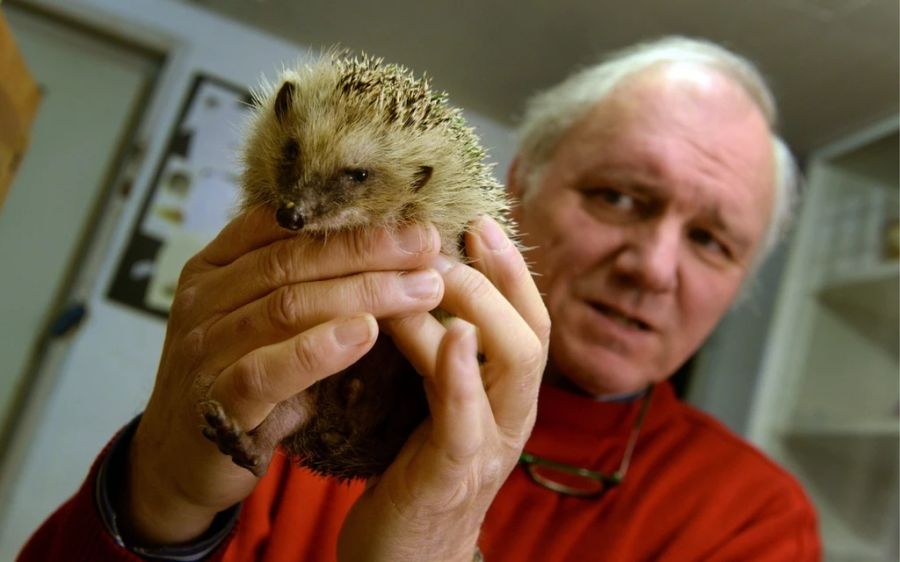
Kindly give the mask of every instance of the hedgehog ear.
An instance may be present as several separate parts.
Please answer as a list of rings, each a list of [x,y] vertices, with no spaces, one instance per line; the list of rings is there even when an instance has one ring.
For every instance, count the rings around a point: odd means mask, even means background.
[[[283,123],[288,115],[292,106],[295,89],[295,84],[287,80],[281,87],[276,97],[275,102],[274,109],[276,117],[279,123]]]
[[[414,173],[413,178],[413,183],[412,185],[413,191],[418,191],[430,180],[433,170],[432,166],[420,166],[418,170]]]

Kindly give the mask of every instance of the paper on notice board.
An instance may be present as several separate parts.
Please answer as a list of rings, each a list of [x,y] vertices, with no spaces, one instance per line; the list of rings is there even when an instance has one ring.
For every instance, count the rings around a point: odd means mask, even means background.
[[[241,127],[246,118],[247,106],[234,98],[234,93],[214,84],[207,83],[202,85],[198,93],[198,102],[193,106],[184,123],[184,128],[192,131],[193,138],[188,156],[189,165],[197,171],[212,170],[225,171],[236,174],[239,170],[237,156],[241,140]]]
[[[239,188],[231,177],[218,173],[208,173],[196,178],[190,192],[184,210],[184,221],[182,225],[183,230],[196,233],[213,235],[221,230],[231,219],[235,215],[239,205],[240,192]]]
[[[153,272],[145,297],[145,305],[151,309],[168,310],[171,306],[174,297],[181,271],[187,261],[201,250],[214,236],[179,230],[175,230],[166,238],[157,258]]]

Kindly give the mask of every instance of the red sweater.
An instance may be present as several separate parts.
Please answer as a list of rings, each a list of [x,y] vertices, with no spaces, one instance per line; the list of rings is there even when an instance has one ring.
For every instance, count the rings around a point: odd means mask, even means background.
[[[801,487],[791,476],[713,419],[678,401],[668,383],[657,387],[624,482],[598,500],[563,496],[534,484],[521,468],[514,469],[487,515],[479,545],[487,562],[506,561],[606,560],[617,561],[817,561],[821,556],[815,514]],[[342,485],[291,466],[282,455],[277,455],[266,476],[244,503],[236,529],[210,560],[284,562],[334,561],[336,538],[345,514],[362,489],[362,484]],[[640,403],[602,403],[546,386],[541,391],[538,420],[526,449],[537,456],[607,472],[616,470]],[[96,464],[84,486],[35,533],[19,559],[23,562],[43,560],[141,560],[113,542],[101,523],[93,497]]]

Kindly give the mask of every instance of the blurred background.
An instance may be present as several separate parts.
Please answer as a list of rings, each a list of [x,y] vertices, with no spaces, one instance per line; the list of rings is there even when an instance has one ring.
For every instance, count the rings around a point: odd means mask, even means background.
[[[781,130],[808,178],[797,224],[740,303],[677,377],[682,395],[755,443],[801,479],[817,506],[829,561],[898,561],[898,437],[900,433],[898,302],[898,192],[898,109],[900,34],[897,0],[757,0],[750,2],[695,0],[460,2],[439,1],[135,0],[4,1],[0,6],[0,450],[0,560],[11,560],[33,529],[80,484],[95,456],[116,430],[141,410],[152,387],[169,305],[182,263],[214,235],[234,207],[237,167],[233,158],[250,88],[282,67],[336,45],[380,56],[431,76],[435,87],[447,91],[482,137],[501,181],[515,150],[514,127],[528,97],[608,52],[636,42],[672,34],[709,38],[756,61],[779,99]]]

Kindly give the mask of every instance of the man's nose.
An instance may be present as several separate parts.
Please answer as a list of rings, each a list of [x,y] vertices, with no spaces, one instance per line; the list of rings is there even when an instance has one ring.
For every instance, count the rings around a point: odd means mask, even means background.
[[[640,226],[629,233],[623,249],[617,257],[616,270],[631,283],[641,289],[652,292],[665,292],[673,290],[677,286],[679,271],[679,259],[681,246],[680,229],[677,225],[659,222]]]

